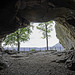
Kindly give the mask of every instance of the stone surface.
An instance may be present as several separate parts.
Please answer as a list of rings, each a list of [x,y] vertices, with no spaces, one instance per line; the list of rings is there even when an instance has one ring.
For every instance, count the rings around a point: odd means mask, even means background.
[[[75,1],[73,0],[56,0],[58,1],[54,0],[19,0],[11,1],[13,0],[10,0],[6,1],[1,1],[0,12],[0,38],[2,38],[8,34],[12,33],[13,32],[19,28],[21,27],[25,27],[25,26],[29,25],[30,22],[44,22],[52,20],[54,20],[59,23],[57,26],[56,30],[57,32],[57,36],[59,39],[62,45],[67,49],[75,48]]]
[[[18,52],[15,51],[17,50],[5,50],[4,52],[11,55],[13,54],[17,54]]]
[[[57,23],[56,24],[56,29],[57,37],[60,41],[60,42],[66,50],[68,50],[75,49],[75,27],[71,25],[67,24],[66,24],[65,20],[63,23],[65,24],[61,25],[63,24],[60,22],[61,24]],[[62,20],[62,18],[61,21],[64,21]]]
[[[74,22],[74,16],[75,10],[74,12],[75,8],[75,1],[73,0],[56,0],[58,1],[54,0],[19,0],[11,1],[13,0],[10,0],[6,1],[1,1],[0,8],[1,8],[0,11],[0,25],[1,23],[0,28],[0,38],[1,38],[6,35],[13,32],[19,28],[22,27],[26,26],[30,23],[28,22],[42,22],[46,21],[53,20],[58,17],[62,18],[61,17],[68,19],[67,20],[65,20],[69,23],[75,25],[73,24]],[[72,20],[68,20],[69,19],[72,18]],[[71,15],[73,16],[70,16]]]
[[[2,38],[18,29],[18,28],[25,27],[31,22],[44,22],[52,20],[55,20],[57,24],[56,26],[56,30],[57,36],[60,41],[60,42],[66,50],[75,49],[75,0],[5,0],[4,2],[4,0],[0,2],[0,38]],[[70,59],[69,61],[68,57],[69,58],[72,56],[65,57],[67,57],[66,60],[67,60],[66,63],[67,67],[73,70],[75,70],[75,65],[74,59],[75,59],[75,58]],[[57,75],[64,75],[64,74],[59,74],[62,72],[57,73],[55,69],[53,69]],[[5,67],[6,67],[2,60],[2,63],[0,64],[5,66],[4,67],[0,67],[2,70]],[[1,45],[1,41],[0,44],[0,50],[3,51]],[[40,71],[41,70],[36,69],[39,70],[35,72],[40,72],[41,75],[42,75]],[[46,72],[46,74],[44,73],[44,75],[48,75]],[[75,57],[74,54],[73,53],[73,57]],[[46,66],[48,62],[47,60],[46,64]],[[59,67],[60,72],[61,71],[64,69],[61,70],[60,69]],[[31,70],[32,72],[32,69],[30,66]],[[65,75],[69,75],[70,74],[66,74]],[[28,65],[26,64],[25,64],[26,66],[25,67]],[[41,59],[42,61],[44,60],[42,59]],[[71,61],[70,60],[72,60],[73,61],[71,62]],[[32,65],[33,64],[29,65],[32,66]],[[33,65],[36,66],[36,65],[37,64]],[[11,73],[7,74],[10,75],[10,74]],[[47,58],[46,56],[46,58],[45,61]],[[43,70],[44,71],[45,73],[45,70]],[[23,74],[18,74],[21,75]],[[56,74],[51,74],[54,75]],[[72,63],[72,62],[74,62],[74,63]],[[10,70],[9,68],[8,70]],[[51,69],[50,71],[52,71]],[[64,72],[66,70],[63,71]],[[21,73],[23,73],[22,71]],[[54,73],[53,71],[52,73]],[[75,75],[74,73],[73,75]],[[1,60],[3,59],[0,59]],[[40,68],[40,65],[39,66]],[[58,68],[57,69],[58,71]],[[25,73],[25,70],[24,71]]]
[[[16,55],[14,55],[10,56],[12,55],[7,56],[9,55],[4,55],[4,59],[6,59],[8,61],[9,65],[9,67],[7,69],[3,70],[0,71],[0,75],[75,75],[75,71],[72,71],[66,68],[65,67],[65,63],[57,63],[54,61],[52,60],[59,60],[63,58],[63,54],[61,57],[57,57],[59,56],[53,54],[49,51],[45,52],[39,52],[31,54],[29,52],[29,55],[27,56],[28,53],[20,53]],[[15,58],[11,56],[17,56],[15,57],[20,56],[22,57]]]
[[[65,68],[68,68],[70,70],[75,71],[75,51],[73,50],[67,50],[69,51],[60,52],[64,55],[61,56],[62,58],[61,59],[53,60],[52,62],[60,63],[64,63],[65,64]],[[59,52],[58,51],[58,53],[59,53]],[[60,56],[59,56],[59,57],[60,57]]]
[[[0,70],[2,70],[8,68],[9,66],[7,62],[6,63],[1,55],[0,57]]]
[[[65,63],[66,63],[66,67],[71,70],[75,71],[75,51],[72,51],[69,55],[68,53],[68,58]]]

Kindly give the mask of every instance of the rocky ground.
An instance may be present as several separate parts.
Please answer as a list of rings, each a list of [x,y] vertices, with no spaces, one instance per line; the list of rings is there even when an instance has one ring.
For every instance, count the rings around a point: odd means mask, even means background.
[[[28,52],[16,54],[11,55],[5,54],[4,54],[2,58],[3,58],[6,63],[8,64],[8,68],[1,70],[0,71],[0,75],[75,75],[75,71],[73,71],[66,68],[68,67],[66,67],[64,62],[60,61],[60,60],[64,59],[65,55],[65,52],[50,51],[46,52]]]

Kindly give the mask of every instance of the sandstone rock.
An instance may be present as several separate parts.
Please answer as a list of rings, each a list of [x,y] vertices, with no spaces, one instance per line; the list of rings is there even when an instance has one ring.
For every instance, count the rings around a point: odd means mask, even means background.
[[[63,17],[70,25],[74,25],[74,15],[75,11],[74,13],[75,7],[75,1],[73,0],[65,0],[67,1],[63,0],[56,0],[58,1],[54,0],[47,0],[49,1],[43,0],[15,0],[15,1],[10,0],[8,1],[1,1],[1,2],[0,6],[1,5],[0,9],[1,7],[0,20],[1,20],[0,25],[1,23],[0,30],[0,38],[1,38],[8,34],[13,32],[19,28],[22,27],[26,26],[28,25],[23,25],[21,24],[22,22],[18,16],[19,15],[21,15],[21,17],[26,19],[27,21],[32,22],[46,22],[50,20],[56,20],[54,19],[58,17],[62,18]],[[26,22],[25,24],[27,24]]]
[[[63,19],[60,20],[64,22],[65,25],[63,25],[60,21],[60,25],[57,21],[56,24],[55,28],[56,26],[56,31],[57,37],[60,41],[60,42],[66,50],[71,50],[75,49],[75,37],[74,39],[75,35],[75,27],[71,25],[68,24],[68,26],[65,20],[63,21]]]
[[[1,62],[0,60],[0,70],[2,70],[8,68],[10,66],[5,62]]]
[[[0,70],[2,70],[8,68],[9,66],[6,61],[3,60],[2,56],[0,56]]]
[[[56,60],[56,63],[65,63],[66,59],[59,59],[61,60]]]
[[[5,54],[6,53],[11,55],[12,54],[17,54],[16,50],[5,50]]]
[[[75,51],[74,51],[70,53],[68,58],[65,63],[67,68],[71,70],[74,70],[75,72]]]
[[[56,62],[56,60],[52,60],[51,62]]]
[[[8,34],[13,32],[18,29],[18,28],[27,26],[30,22],[46,22],[50,20],[55,20],[57,24],[56,26],[56,30],[57,36],[60,41],[60,43],[65,47],[63,48],[70,49],[75,49],[75,17],[74,19],[75,13],[75,1],[73,0],[60,0],[54,1],[56,0],[51,1],[53,0],[48,0],[48,1],[46,5],[46,0],[38,1],[40,0],[26,0],[28,1],[22,0],[16,0],[14,1],[11,0],[7,1],[1,2],[2,6],[1,4],[2,8],[1,6],[0,20],[1,19],[0,25],[1,23],[0,30],[0,38],[1,38]],[[70,2],[71,4],[68,3]],[[23,24],[24,21],[24,26]],[[5,2],[5,6],[4,4]]]
[[[56,30],[57,36],[64,48],[68,50],[73,49],[75,49],[75,0],[56,0],[58,1],[54,0],[4,0],[6,1],[1,1],[0,4],[1,2],[0,6],[1,4],[0,9],[1,7],[0,12],[0,38],[2,38],[8,34],[13,32],[18,29],[18,28],[27,26],[28,24],[28,22],[46,22],[50,20],[56,20],[54,21],[58,22],[56,26]],[[70,57],[70,61],[71,59],[73,63],[70,64],[74,64],[75,54],[72,54],[70,55],[65,59],[67,59],[69,60]],[[21,24],[23,24],[23,20],[20,18],[25,18],[24,25]],[[10,51],[6,52],[9,54],[13,54],[15,52],[8,52]],[[20,15],[21,15],[21,17],[17,16]],[[72,65],[71,68],[73,67]]]
[[[57,52],[57,56],[62,56],[64,54],[61,52]]]

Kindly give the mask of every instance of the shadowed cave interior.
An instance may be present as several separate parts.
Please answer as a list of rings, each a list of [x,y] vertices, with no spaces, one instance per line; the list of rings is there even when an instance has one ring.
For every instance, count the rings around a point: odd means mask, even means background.
[[[74,52],[75,48],[75,0],[56,0],[58,1],[54,0],[19,0],[11,1],[13,0],[9,0],[7,1],[1,1],[0,4],[1,2],[0,6],[1,10],[0,11],[0,40],[1,38],[0,42],[1,44],[2,38],[11,33],[15,31],[19,28],[25,27],[31,23],[29,22],[46,22],[52,20],[54,20],[56,23],[56,29],[57,37],[60,41],[60,42],[62,45],[66,50],[65,56],[67,53],[68,57],[66,56],[68,58],[65,58],[64,62],[65,61],[68,68],[74,71],[75,71],[75,67],[74,69],[75,63],[75,50]],[[0,64],[5,66],[3,67],[7,67],[2,63]],[[71,74],[74,75],[75,73]],[[66,72],[65,75],[67,75]],[[2,62],[2,57],[1,60]],[[30,75],[32,74],[27,74]],[[60,74],[63,75],[65,74]],[[60,60],[62,61],[64,60]]]

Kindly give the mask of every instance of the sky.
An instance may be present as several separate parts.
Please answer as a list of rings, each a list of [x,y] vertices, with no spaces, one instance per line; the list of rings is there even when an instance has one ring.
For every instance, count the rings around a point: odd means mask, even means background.
[[[42,38],[42,31],[41,31],[36,28],[36,25],[37,27],[39,23],[33,23],[34,29],[33,27],[32,32],[30,36],[30,40],[24,43],[22,41],[20,47],[46,47],[46,39],[42,39],[41,36]],[[52,26],[53,32],[52,30],[50,34],[51,36],[48,40],[48,46],[51,47],[57,44],[58,42],[59,44],[59,39],[57,39],[56,35],[55,26],[55,22],[53,22],[54,24]],[[6,47],[12,47],[8,45],[7,45]],[[15,47],[15,46],[14,45],[14,47]]]
[[[41,36],[42,38],[42,31],[39,30],[35,27],[40,23],[33,23],[34,29],[32,30],[32,34],[30,36],[30,40],[24,43],[21,43],[21,47],[46,47],[46,39],[42,39]],[[52,26],[53,30],[50,34],[51,36],[48,40],[49,42],[48,43],[49,47],[51,47],[58,43],[59,43],[59,41],[56,36],[55,25],[55,21],[54,24]]]

